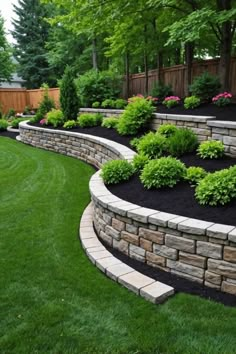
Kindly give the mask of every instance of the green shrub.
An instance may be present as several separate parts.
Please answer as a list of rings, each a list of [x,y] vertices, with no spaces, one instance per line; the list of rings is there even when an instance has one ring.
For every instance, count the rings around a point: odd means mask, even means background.
[[[186,172],[186,168],[184,164],[180,161],[172,157],[163,157],[156,160],[152,160],[147,164],[145,166],[140,177],[142,182],[144,186],[149,189],[151,188],[172,187],[177,184],[177,182],[184,178]]]
[[[113,108],[115,105],[115,101],[111,99],[107,99],[105,100],[101,103],[101,107],[104,108]]]
[[[54,127],[62,126],[64,122],[63,112],[60,110],[52,109],[51,111],[47,113],[46,120],[47,118],[47,124],[52,125]]]
[[[150,132],[142,137],[139,142],[137,149],[138,153],[146,156],[151,159],[154,159],[162,156],[166,151],[167,141],[165,137],[161,135],[156,133]]]
[[[195,195],[199,203],[203,205],[212,205],[210,206],[224,205],[229,202],[236,198],[236,165],[227,169],[226,169],[212,173],[210,173],[203,179],[199,183],[196,189]]]
[[[8,124],[7,120],[4,119],[0,119],[0,131],[6,131],[8,126]]]
[[[175,125],[171,124],[164,124],[160,125],[158,129],[158,133],[166,137],[167,138],[168,138],[176,133],[177,128],[178,129]]]
[[[134,171],[132,164],[125,160],[113,160],[108,162],[103,165],[101,173],[101,177],[103,178],[104,183],[109,184],[116,184],[127,180],[133,175]]]
[[[136,138],[131,139],[129,143],[131,145],[132,149],[133,147],[136,151],[141,138],[134,137]]]
[[[203,74],[195,78],[192,85],[190,86],[190,90],[191,94],[200,98],[202,102],[209,102],[213,96],[214,96],[218,93],[221,86],[219,78],[210,74],[206,71]]]
[[[202,167],[198,167],[192,166],[188,168],[187,169],[185,179],[193,186],[197,185],[201,179],[203,179],[207,174],[207,173]]]
[[[39,107],[36,114],[31,120],[31,122],[38,122],[45,117],[48,112],[55,108],[54,100],[49,97],[48,89],[49,89],[48,85],[47,84],[43,84],[41,88],[43,91],[43,96],[42,100],[39,105]]]
[[[170,109],[171,108],[177,106],[180,102],[180,98],[177,96],[169,96],[167,97],[166,97],[162,103],[164,105],[168,108]]]
[[[133,159],[133,165],[135,172],[141,172],[146,164],[149,162],[149,158],[145,155],[137,154]]]
[[[193,109],[197,108],[200,104],[201,102],[200,98],[199,98],[195,96],[189,96],[184,99],[184,108],[187,109]]]
[[[112,117],[107,117],[109,118],[104,118],[102,122],[102,127],[109,128],[107,129],[115,128],[117,127],[119,120],[118,118]]]
[[[19,123],[26,119],[27,118],[21,119],[23,118],[17,118],[13,120],[12,120],[10,124],[12,128],[17,129],[19,128]]]
[[[79,126],[83,128],[88,127],[92,127],[101,125],[103,118],[103,116],[99,113],[94,114],[92,113],[83,113],[85,114],[81,114],[78,118]]]
[[[186,128],[178,128],[175,133],[175,134],[170,137],[167,142],[168,146],[167,148],[169,153],[173,156],[179,157],[186,153],[189,153],[195,151],[198,145],[198,142],[197,137],[194,132],[190,129]]]
[[[92,103],[92,108],[99,108],[100,106],[100,102],[96,101]]]
[[[201,158],[206,159],[213,159],[221,158],[224,154],[224,146],[222,142],[220,141],[210,140],[212,141],[205,141],[200,144],[198,148],[198,154]]]
[[[69,120],[65,122],[63,126],[63,128],[67,129],[71,129],[77,127],[78,124],[79,123],[74,120]]]
[[[122,135],[135,135],[141,130],[148,126],[148,124],[151,120],[154,109],[151,102],[143,98],[137,97],[129,103],[120,117],[118,126],[117,127],[118,132]]]
[[[15,111],[13,108],[10,108],[7,113],[6,116],[7,120],[8,119],[12,117],[15,117],[16,112]]]
[[[64,119],[64,121],[70,120],[74,120],[78,117],[77,116],[79,109],[79,99],[77,95],[77,91],[74,80],[74,73],[72,69],[68,65],[66,68],[60,84],[60,106],[63,113]]]
[[[124,109],[127,105],[127,101],[123,99],[116,99],[114,102],[114,107],[117,109]]]
[[[171,87],[171,85],[164,85],[164,84],[160,82],[156,82],[154,86],[151,91],[151,96],[156,97],[160,100],[158,101],[161,102],[165,99],[165,97],[173,95],[173,91]]]
[[[122,86],[122,77],[113,72],[105,71],[101,71],[91,70],[82,75],[76,80],[76,84],[78,92],[81,102],[84,107],[91,107],[93,102],[97,101],[100,102],[104,101],[106,99],[114,99],[119,96]]]
[[[23,111],[23,115],[30,115],[31,113],[30,107],[29,106],[25,106],[24,110]]]

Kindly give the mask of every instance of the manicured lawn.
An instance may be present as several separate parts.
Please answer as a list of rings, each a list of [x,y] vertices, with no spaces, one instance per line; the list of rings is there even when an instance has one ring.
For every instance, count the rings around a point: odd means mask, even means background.
[[[81,353],[224,353],[235,353],[236,343],[236,308],[231,308],[189,295],[178,294],[161,306],[156,306],[142,299],[108,279],[91,264],[81,248],[78,238],[78,227],[80,218],[84,209],[89,202],[88,180],[94,171],[91,167],[77,160],[30,147],[0,136],[0,310],[0,354],[60,353],[64,354]]]

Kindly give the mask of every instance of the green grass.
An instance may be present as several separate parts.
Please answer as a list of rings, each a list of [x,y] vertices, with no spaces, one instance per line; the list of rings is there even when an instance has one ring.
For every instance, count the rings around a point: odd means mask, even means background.
[[[83,211],[89,201],[88,181],[94,171],[91,167],[77,160],[30,147],[0,136],[0,318],[0,353],[32,354],[33,353],[51,354],[94,353],[137,353],[236,353],[236,310],[194,296],[179,294],[168,300],[165,304],[158,306],[151,304],[108,279],[93,266],[84,254],[78,239],[78,224]]]

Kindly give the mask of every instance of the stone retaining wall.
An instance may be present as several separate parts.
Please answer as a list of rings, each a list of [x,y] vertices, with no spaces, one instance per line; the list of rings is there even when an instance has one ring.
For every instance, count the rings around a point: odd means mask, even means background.
[[[205,116],[181,115],[168,114],[154,113],[152,122],[150,128],[157,130],[161,124],[173,124],[180,127],[186,127],[190,128],[194,131],[197,136],[199,141],[211,140],[213,139],[222,141],[224,144],[226,153],[232,156],[236,156],[236,122],[224,121],[215,121],[215,117]],[[102,114],[107,117],[110,116],[118,116],[124,111],[120,110],[83,108],[79,110],[82,113],[94,113],[98,112]]]
[[[108,244],[131,257],[147,264],[211,287],[236,295],[236,227],[232,226],[216,224],[140,207],[125,201],[111,194],[104,185],[98,171],[90,180],[90,190],[94,208],[94,225],[100,237]],[[20,125],[21,141],[28,144],[67,155],[82,159],[98,167],[108,160],[121,158],[131,160],[135,154],[132,150],[109,140],[84,134],[60,131],[29,126],[23,121]]]

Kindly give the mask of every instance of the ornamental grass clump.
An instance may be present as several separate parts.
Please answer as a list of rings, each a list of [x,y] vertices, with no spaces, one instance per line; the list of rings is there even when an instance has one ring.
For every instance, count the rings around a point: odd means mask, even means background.
[[[165,153],[166,153],[167,145],[167,140],[164,136],[157,133],[150,132],[142,137],[139,141],[137,148],[138,153],[146,156],[150,159],[154,159],[160,157]]]
[[[149,189],[151,188],[172,187],[176,185],[181,179],[183,179],[186,173],[186,168],[184,164],[180,161],[175,158],[171,157],[163,157],[156,160],[152,160],[147,164],[145,165],[140,178],[145,188]]]
[[[197,151],[198,151],[197,154],[203,159],[216,159],[220,158],[224,156],[224,144],[220,141],[210,140],[212,141],[205,141],[200,144]]]
[[[173,156],[179,157],[185,154],[186,153],[190,153],[195,151],[198,145],[198,142],[196,134],[190,129],[186,128],[178,128],[174,134],[168,138],[167,143],[167,149],[169,153]]]
[[[201,205],[208,205],[213,206],[224,205],[232,201],[236,196],[236,165],[227,169],[222,170],[212,173],[210,173],[204,178],[200,181],[196,189],[195,194],[196,198]]]
[[[104,164],[102,168],[101,175],[102,178],[105,184],[116,184],[129,180],[130,178],[134,173],[134,168],[131,163],[125,160],[113,160]]]
[[[212,98],[212,102],[219,107],[223,107],[230,104],[231,103],[232,95],[232,94],[228,92],[224,92],[222,93],[221,93]]]
[[[78,119],[79,126],[83,128],[88,127],[93,127],[101,125],[101,124],[103,120],[103,116],[99,113],[94,114],[92,113],[84,113],[79,116]]]
[[[119,123],[117,127],[119,134],[124,135],[134,135],[142,130],[147,127],[152,118],[152,115],[154,111],[154,108],[151,101],[147,101],[145,98],[139,97],[134,97],[129,100],[129,103],[126,107],[119,120]]]
[[[200,181],[201,180],[207,175],[207,173],[202,167],[198,167],[192,166],[188,168],[187,169],[186,174],[184,178],[189,182],[191,186],[193,186],[197,185]]]
[[[170,96],[166,97],[162,103],[164,105],[168,108],[171,108],[177,106],[180,102],[180,98],[177,96]]]

